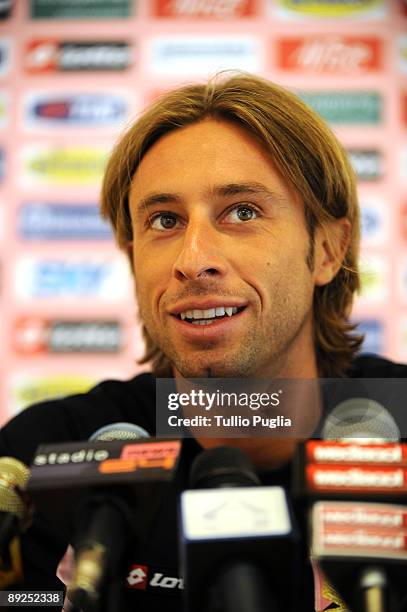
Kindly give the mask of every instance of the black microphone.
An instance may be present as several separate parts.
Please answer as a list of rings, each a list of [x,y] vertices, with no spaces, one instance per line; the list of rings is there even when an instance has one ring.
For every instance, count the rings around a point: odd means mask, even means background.
[[[133,526],[134,522],[132,509],[125,491],[114,489],[102,489],[92,493],[81,502],[77,516],[77,533],[73,546],[75,552],[73,576],[68,587],[67,596],[72,605],[79,609],[90,610],[96,607],[105,583],[111,584],[114,592],[107,595],[112,600],[113,606],[119,606],[120,596],[120,591],[113,586],[119,576],[124,555],[126,543],[134,534]],[[149,434],[142,428],[136,425],[128,423],[117,423],[105,426],[98,430],[90,437],[90,441],[130,441],[148,438]]]
[[[123,555],[123,545],[140,539],[149,527],[152,515],[160,503],[177,464],[181,446],[181,440],[160,440],[141,438],[147,432],[132,424],[112,424],[93,434],[103,439],[42,445],[37,450],[31,466],[31,474],[27,489],[36,506],[47,520],[64,535],[67,541],[73,541],[76,557],[74,577],[69,589],[69,595],[76,607],[97,608],[102,601],[105,610],[117,610],[116,598],[123,592],[118,586],[121,563],[125,562]]]
[[[1,457],[0,462],[0,588],[4,588],[22,581],[23,577],[23,571],[20,548],[19,536],[30,524],[32,513],[32,507],[24,491],[29,477],[29,468],[19,460],[11,457]]]
[[[375,400],[359,397],[341,402],[327,418],[322,430],[324,441],[310,440],[305,443],[297,460],[296,489],[301,496],[314,501],[310,513],[312,553],[326,575],[350,609],[367,612],[381,612],[397,610],[403,593],[407,563],[407,540],[405,528],[407,521],[407,507],[399,504],[407,494],[407,445],[399,442],[400,431],[391,413]]]
[[[190,612],[208,610],[220,612],[272,612],[276,610],[286,611],[298,609],[295,602],[297,535],[285,492],[281,487],[262,487],[248,457],[238,449],[230,447],[220,447],[202,452],[192,466],[190,478],[191,489],[181,495],[180,517],[181,535],[180,555],[185,584],[186,609]]]

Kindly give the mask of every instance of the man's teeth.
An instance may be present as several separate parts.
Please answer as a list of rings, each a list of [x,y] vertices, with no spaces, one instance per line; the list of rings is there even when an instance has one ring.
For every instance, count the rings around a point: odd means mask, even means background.
[[[217,317],[222,317],[226,315],[231,316],[237,313],[238,309],[237,307],[217,307],[204,310],[194,309],[185,311],[180,313],[181,320],[190,319],[194,320],[194,324],[199,324],[203,325],[208,324],[212,321],[205,321],[208,319],[213,319]]]

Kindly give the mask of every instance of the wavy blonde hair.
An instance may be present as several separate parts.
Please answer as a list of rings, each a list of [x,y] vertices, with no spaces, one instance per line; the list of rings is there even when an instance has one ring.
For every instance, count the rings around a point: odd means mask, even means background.
[[[132,240],[132,229],[128,201],[132,178],[143,156],[160,137],[174,130],[211,118],[231,122],[245,129],[261,142],[284,179],[300,194],[305,207],[305,214],[311,245],[307,260],[311,269],[313,264],[313,238],[316,227],[328,228],[329,222],[345,217],[351,224],[349,244],[338,273],[328,285],[315,287],[313,307],[314,330],[317,361],[320,373],[324,376],[342,376],[362,343],[363,337],[354,333],[354,327],[348,320],[355,292],[359,289],[358,257],[360,234],[359,211],[354,172],[340,143],[322,119],[297,97],[281,87],[257,76],[239,73],[227,74],[222,73],[205,84],[192,84],[180,87],[167,93],[154,102],[126,132],[114,149],[107,166],[102,187],[101,205],[102,215],[111,222],[119,247],[126,251],[131,259],[129,244]],[[155,372],[160,375],[169,374],[171,365],[167,358],[153,341],[143,324],[143,333],[146,344],[145,354],[140,363],[151,362]]]

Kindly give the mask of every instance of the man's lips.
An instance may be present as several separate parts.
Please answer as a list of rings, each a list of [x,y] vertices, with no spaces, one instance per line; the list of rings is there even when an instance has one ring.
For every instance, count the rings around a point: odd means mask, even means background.
[[[181,314],[183,312],[190,310],[200,310],[215,309],[221,307],[234,307],[240,309],[247,306],[247,302],[238,299],[216,298],[207,298],[198,300],[200,299],[189,300],[176,305],[168,310],[169,313],[176,316]]]
[[[240,327],[242,320],[246,315],[247,307],[241,307],[236,313],[230,316],[227,314],[208,319],[207,318],[191,319],[190,318],[182,319],[180,315],[172,315],[171,318],[179,335],[190,341],[214,341],[225,337],[230,337],[230,334],[236,326]]]

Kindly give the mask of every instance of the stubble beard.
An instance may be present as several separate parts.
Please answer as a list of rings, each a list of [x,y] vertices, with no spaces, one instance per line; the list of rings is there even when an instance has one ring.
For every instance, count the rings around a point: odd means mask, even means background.
[[[240,349],[232,355],[225,346],[223,358],[213,363],[208,362],[208,353],[202,363],[199,363],[199,356],[183,355],[179,353],[165,335],[161,339],[159,333],[151,333],[155,326],[146,324],[148,317],[143,317],[142,309],[140,304],[140,318],[148,335],[165,355],[173,367],[185,378],[249,378],[253,377],[264,378],[279,377],[287,368],[288,353],[310,319],[312,324],[312,304],[301,314],[296,308],[297,304],[285,303],[285,296],[281,296],[277,301],[277,311],[273,320],[269,322],[268,329],[258,330],[254,339],[252,329],[247,337],[242,339]],[[307,271],[312,272],[314,268],[314,228],[308,227],[310,240],[305,261]],[[216,344],[208,342],[207,346],[202,346],[200,351],[209,353]],[[262,351],[266,343],[270,349]],[[263,351],[263,359],[259,360],[259,356]]]
[[[274,318],[264,330],[259,328],[254,336],[252,329],[241,341],[239,348],[231,350],[226,345],[221,356],[222,349],[212,342],[200,348],[199,353],[193,354],[187,349],[177,350],[167,338],[152,337],[155,343],[165,355],[172,365],[185,378],[268,378],[281,377],[287,369],[290,350],[302,332],[312,314],[310,309],[302,313],[294,310],[292,305],[280,303],[279,308],[280,313]],[[211,360],[211,352],[216,348],[217,355]]]

